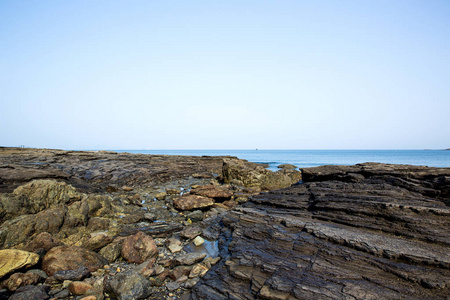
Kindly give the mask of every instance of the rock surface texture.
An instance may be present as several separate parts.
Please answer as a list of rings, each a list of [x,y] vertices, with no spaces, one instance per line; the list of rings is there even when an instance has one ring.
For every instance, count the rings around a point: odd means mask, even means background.
[[[302,170],[304,183],[252,197],[249,202],[230,211],[221,217],[221,226],[213,223],[210,230],[220,234],[219,247],[223,259],[207,273],[192,290],[191,299],[447,299],[450,294],[450,212],[449,203],[450,169],[368,163],[354,166],[326,166]]]

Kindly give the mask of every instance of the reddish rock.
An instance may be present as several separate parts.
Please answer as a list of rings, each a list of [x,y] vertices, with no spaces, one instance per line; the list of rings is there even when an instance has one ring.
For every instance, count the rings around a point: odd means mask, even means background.
[[[82,282],[78,281],[74,281],[69,284],[68,288],[71,293],[75,295],[84,295],[90,290],[94,288],[89,284]]]
[[[89,271],[93,272],[109,262],[106,259],[100,255],[90,250],[85,249],[75,246],[59,246],[53,248],[44,256],[42,264],[42,269],[50,276],[59,271],[68,270],[75,270],[81,267],[85,267],[89,269]]]
[[[43,232],[39,234],[23,248],[27,251],[33,252],[39,249],[43,249],[47,252],[54,247],[59,246],[63,243],[53,238],[51,234],[47,232]]]
[[[187,195],[173,200],[174,204],[174,207],[179,210],[191,210],[201,208],[209,207],[213,205],[214,204],[214,200],[213,199],[201,196],[193,195]]]
[[[34,285],[36,284],[43,279],[42,277],[35,273],[16,273],[12,275],[9,278],[3,282],[2,286],[10,291],[16,291],[18,288],[29,285]]]
[[[170,272],[169,277],[173,280],[175,281],[176,280],[183,276],[188,276],[190,273],[192,269],[192,266],[177,266]]]
[[[229,190],[219,187],[212,185],[205,185],[203,186],[199,186],[194,189],[191,190],[191,194],[193,194],[205,197],[217,199],[221,199],[225,200],[226,199],[230,199],[233,195],[233,193]]]
[[[121,252],[122,256],[127,262],[140,264],[157,256],[159,252],[155,242],[154,242],[153,238],[147,235],[142,232],[139,232],[134,235],[126,238],[122,245],[122,249]]]

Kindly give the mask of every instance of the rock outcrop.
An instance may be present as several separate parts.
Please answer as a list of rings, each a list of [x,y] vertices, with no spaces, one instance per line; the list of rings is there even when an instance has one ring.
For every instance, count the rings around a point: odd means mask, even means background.
[[[221,219],[223,225],[218,227],[216,222],[210,227],[220,235],[221,262],[210,270],[193,289],[191,299],[326,299],[446,299],[450,293],[450,218],[448,184],[450,169],[390,165],[370,163],[353,166],[329,166],[302,170],[305,183],[252,197],[251,201],[225,214]]]
[[[247,161],[233,158],[225,158],[224,160],[222,172],[223,179],[225,183],[231,183],[234,181],[242,182],[245,187],[259,187],[264,190],[273,190],[287,187],[301,180],[301,172],[293,169],[283,169],[276,172],[273,172],[267,169],[261,164],[252,163]]]

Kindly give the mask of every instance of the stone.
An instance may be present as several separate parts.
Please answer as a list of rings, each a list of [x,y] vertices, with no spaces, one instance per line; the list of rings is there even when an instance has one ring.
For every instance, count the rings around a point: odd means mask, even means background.
[[[111,277],[107,278],[105,287],[105,291],[111,295],[109,296],[115,297],[120,300],[144,299],[151,295],[151,285],[150,281],[138,273],[134,271],[126,271],[128,272],[119,273]]]
[[[192,265],[203,260],[206,256],[206,254],[204,253],[189,253],[185,254],[177,255],[173,260],[174,265],[185,265],[187,266]]]
[[[68,280],[75,281],[79,281],[85,278],[91,274],[90,270],[88,268],[84,267],[80,267],[80,268],[73,270],[64,270],[54,273],[54,278],[62,282],[63,281]]]
[[[117,260],[120,256],[121,255],[122,243],[117,242],[113,242],[102,248],[99,252],[100,256],[101,255],[111,263]]]
[[[39,255],[30,252],[19,250],[9,249],[4,250],[0,250],[0,279],[9,274],[13,273],[14,271],[19,269],[33,266],[37,264],[39,260]]]
[[[186,238],[189,239],[193,239],[202,233],[202,229],[198,226],[196,225],[192,225],[194,226],[189,226],[182,230],[180,233],[181,236]]]
[[[93,289],[93,287],[89,284],[79,281],[73,281],[69,284],[68,288],[71,293],[75,295],[85,295],[88,291]]]
[[[177,266],[170,272],[169,277],[173,280],[175,281],[179,279],[179,278],[183,276],[187,276],[190,274],[192,267],[190,266]]]
[[[209,207],[213,205],[214,204],[214,200],[210,198],[194,195],[187,195],[175,199],[173,200],[174,204],[174,207],[179,210],[190,210]]]
[[[127,237],[124,241],[122,245],[121,254],[126,261],[130,263],[135,263],[139,264],[145,262],[145,261],[158,256],[159,251],[152,237],[148,236],[142,232],[138,232],[135,235]]]
[[[299,167],[296,166],[291,164],[281,164],[276,167],[280,169],[294,170]]]
[[[39,286],[28,285],[28,286],[21,287],[18,289],[16,291],[9,299],[10,300],[46,300],[50,298],[51,297],[47,294],[50,288],[51,287],[43,285]]]
[[[200,210],[196,210],[187,214],[186,213],[186,218],[190,219],[193,222],[201,222],[203,219],[204,213]]]
[[[202,277],[208,272],[209,268],[207,267],[203,264],[198,264],[194,265],[190,273],[189,274],[189,278]]]
[[[188,276],[184,275],[180,277],[175,281],[178,283],[183,283],[187,281],[189,279]]]
[[[84,246],[84,248],[94,251],[98,251],[113,241],[113,237],[106,235],[108,234],[101,233],[99,234],[91,234],[91,237]]]
[[[152,276],[156,274],[156,270],[154,266],[156,261],[156,258],[154,258],[141,264],[135,268],[135,270],[145,277],[149,277]]]
[[[43,270],[37,269],[31,269],[26,272],[27,274],[30,273],[34,273],[38,275],[45,280],[46,278],[47,280],[48,276]]]
[[[205,231],[216,231],[219,235],[219,249],[222,259],[201,278],[191,291],[191,299],[311,299],[398,299],[419,297],[423,299],[445,299],[450,293],[450,233],[447,228],[450,223],[449,196],[445,178],[450,176],[450,168],[432,168],[412,166],[366,163],[353,166],[324,166],[302,170],[304,183],[254,196],[246,203],[217,217]]]
[[[100,255],[90,250],[85,249],[75,246],[59,246],[51,249],[44,257],[42,263],[42,268],[50,277],[59,271],[72,270],[76,270],[82,267],[86,267],[91,272],[95,271],[109,262],[106,259]]]
[[[173,291],[179,288],[180,288],[181,284],[181,283],[173,281],[174,282],[170,282],[166,283],[166,287],[169,291]]]
[[[58,208],[47,209],[36,214],[28,214],[22,215],[7,221],[0,225],[0,247],[8,248],[23,243],[28,242],[33,234],[38,234],[42,232],[58,233],[64,224],[67,207],[61,206]]]
[[[41,180],[34,180],[17,188],[13,191],[13,195],[18,196],[16,197],[27,199],[24,203],[27,208],[28,206],[28,213],[34,214],[46,209],[54,207],[60,204],[66,204],[81,200],[83,196],[81,193],[77,192],[75,188],[67,183],[51,180],[39,179]]]
[[[123,191],[128,192],[132,191],[134,189],[131,187],[127,186],[123,186],[122,189]]]
[[[78,299],[81,300],[95,300],[99,299],[97,297],[93,295],[91,295]]]
[[[19,288],[24,286],[33,285],[34,285],[44,280],[45,279],[35,273],[14,273],[6,280],[2,283],[2,286],[6,288],[10,291],[15,291]]]
[[[157,216],[155,214],[151,213],[145,213],[144,215],[144,219],[149,221],[152,222],[156,220],[157,220]]]
[[[166,198],[167,194],[168,193],[162,192],[160,193],[159,193],[154,197],[158,200],[164,200]]]
[[[276,172],[269,171],[262,165],[234,158],[225,158],[223,165],[222,176],[225,183],[230,183],[234,180],[241,181],[245,187],[259,187],[265,190],[273,190],[288,187],[300,181],[302,177],[300,171],[283,169]]]
[[[203,244],[205,241],[202,237],[198,236],[193,240],[194,245],[197,246],[203,245]]]
[[[31,252],[33,252],[39,249],[43,249],[46,253],[47,252],[54,247],[59,246],[62,244],[61,242],[56,239],[54,239],[52,235],[47,232],[43,232],[39,234],[31,241],[24,247],[24,250]]]
[[[70,292],[66,289],[64,289],[54,295],[54,298],[59,299],[65,299],[69,298],[70,294]]]
[[[206,185],[202,186],[198,186],[195,188],[191,189],[191,194],[197,195],[205,197],[212,198],[216,200],[224,200],[229,199],[233,196],[233,192],[224,188],[215,186],[213,185]]]
[[[181,245],[181,241],[177,239],[172,237],[167,240],[167,247],[171,252],[172,253],[180,252],[183,248]]]
[[[107,218],[93,217],[91,217],[88,222],[88,229],[89,229],[93,231],[106,230],[108,229],[111,223],[111,220]]]
[[[186,281],[182,286],[187,289],[191,289],[197,284],[200,279],[199,277],[195,277],[197,278],[192,278]]]
[[[166,189],[166,193],[169,195],[178,195],[180,194],[180,190],[174,189]]]

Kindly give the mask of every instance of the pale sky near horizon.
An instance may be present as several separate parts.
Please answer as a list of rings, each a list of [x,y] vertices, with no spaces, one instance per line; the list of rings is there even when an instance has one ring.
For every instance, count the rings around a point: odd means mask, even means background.
[[[0,146],[20,146],[69,149],[428,149],[450,148],[450,1],[427,0],[317,1],[136,1],[19,1],[1,0],[0,8]]]

